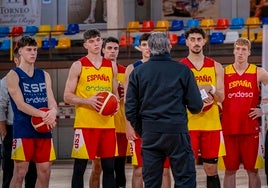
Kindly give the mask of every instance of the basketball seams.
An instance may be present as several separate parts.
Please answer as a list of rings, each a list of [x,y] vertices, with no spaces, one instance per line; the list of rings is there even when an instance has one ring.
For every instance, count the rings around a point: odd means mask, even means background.
[[[99,114],[103,114],[102,113],[107,103],[113,94],[109,92],[108,93],[108,94],[103,103],[101,108],[99,112]]]

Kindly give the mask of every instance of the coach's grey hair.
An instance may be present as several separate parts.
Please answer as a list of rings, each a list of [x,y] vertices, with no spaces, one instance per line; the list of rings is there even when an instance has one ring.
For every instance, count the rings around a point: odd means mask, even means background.
[[[168,39],[166,34],[162,32],[153,32],[149,38],[148,39],[148,46],[152,55],[161,55],[166,53],[170,53],[170,50],[171,48],[169,39]]]

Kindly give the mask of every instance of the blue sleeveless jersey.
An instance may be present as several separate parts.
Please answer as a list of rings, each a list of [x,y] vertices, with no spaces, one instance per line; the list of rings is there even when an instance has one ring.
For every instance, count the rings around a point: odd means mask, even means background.
[[[137,61],[133,63],[134,68],[142,64],[143,62],[140,60]]]
[[[35,69],[32,77],[29,77],[24,71],[17,67],[13,69],[18,75],[19,79],[19,86],[21,90],[25,103],[26,103],[36,108],[47,107],[48,107],[47,93],[45,80],[45,76],[44,71],[39,69]],[[52,137],[51,133],[40,133],[36,131],[33,127],[31,123],[31,116],[19,110],[18,109],[13,99],[11,97],[11,102],[12,108],[14,112],[13,129],[13,138],[50,138]]]

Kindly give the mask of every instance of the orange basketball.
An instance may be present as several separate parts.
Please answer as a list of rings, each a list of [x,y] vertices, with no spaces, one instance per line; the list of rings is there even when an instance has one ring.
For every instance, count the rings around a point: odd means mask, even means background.
[[[97,96],[101,96],[103,97],[98,99],[98,100],[103,103],[98,113],[104,116],[114,115],[117,111],[119,107],[118,99],[117,98],[114,94],[110,92],[104,91],[105,92],[101,92],[97,93]]]
[[[36,131],[43,133],[46,133],[51,131],[50,127],[46,124],[43,121],[41,117],[37,117],[33,116],[31,118],[31,122]],[[49,110],[49,109],[45,107],[41,107],[43,108],[40,108],[40,110],[45,111],[45,112]]]

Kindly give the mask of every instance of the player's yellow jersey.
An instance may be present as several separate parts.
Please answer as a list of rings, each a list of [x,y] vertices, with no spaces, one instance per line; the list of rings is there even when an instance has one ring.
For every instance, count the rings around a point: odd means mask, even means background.
[[[82,64],[82,68],[75,93],[78,96],[84,98],[89,98],[101,91],[107,91],[112,92],[113,82],[113,76],[112,61],[103,58],[101,67],[97,70],[87,57],[84,57],[79,60]],[[90,106],[86,105],[75,105],[76,112],[74,126],[74,128],[115,128],[114,121],[114,116],[103,116],[99,114],[95,109]]]
[[[188,115],[188,129],[191,130],[202,130],[206,131],[213,130],[221,130],[221,124],[220,119],[219,108],[216,101],[215,101],[210,109],[204,112],[202,112],[198,114],[193,114],[188,111],[187,113]],[[207,57],[205,57],[203,67],[199,70],[197,70],[187,57],[181,60],[181,62],[185,64],[191,69],[194,74],[196,81],[198,85],[203,85],[210,84],[216,87],[216,77],[215,64],[214,60]]]

